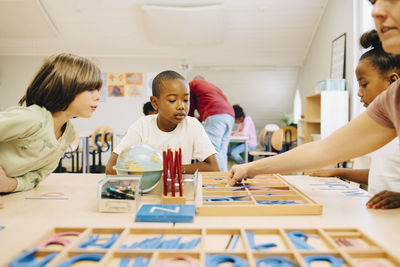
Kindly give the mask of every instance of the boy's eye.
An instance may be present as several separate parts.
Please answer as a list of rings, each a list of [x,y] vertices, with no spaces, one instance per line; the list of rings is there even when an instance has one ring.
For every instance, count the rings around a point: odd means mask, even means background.
[[[184,99],[184,102],[187,103],[190,101],[188,99]]]
[[[177,100],[168,100],[168,102],[173,103]]]

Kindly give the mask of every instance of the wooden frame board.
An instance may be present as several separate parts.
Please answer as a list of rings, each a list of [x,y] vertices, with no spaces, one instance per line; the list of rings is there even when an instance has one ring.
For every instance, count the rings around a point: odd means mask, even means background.
[[[238,257],[247,262],[248,266],[253,267],[257,266],[257,261],[267,258],[279,256],[287,259],[297,266],[307,267],[306,257],[313,255],[329,255],[342,260],[344,266],[378,266],[389,267],[400,266],[400,260],[389,253],[372,239],[356,228],[235,228],[224,229],[218,228],[125,228],[58,227],[54,229],[35,242],[28,250],[47,240],[55,234],[66,232],[78,232],[78,235],[71,238],[69,244],[63,246],[59,244],[51,244],[38,250],[34,255],[36,259],[41,259],[52,253],[58,253],[46,266],[58,266],[75,256],[86,254],[98,254],[101,258],[98,262],[88,261],[80,261],[76,266],[119,266],[122,260],[130,261],[129,266],[139,257],[143,257],[148,262],[148,266],[160,266],[160,261],[181,255],[187,255],[199,266],[205,266],[206,259],[210,257],[229,254]],[[144,240],[156,238],[167,243],[173,239],[179,240],[178,244],[186,244],[193,240],[198,241],[190,248],[170,249],[166,248],[146,247]],[[118,236],[107,249],[91,245],[82,249],[82,244],[86,243],[89,238],[96,235],[100,236],[100,242],[106,242],[113,234]],[[311,247],[306,249],[299,248],[289,235],[295,232],[300,232],[308,237],[304,241]],[[268,248],[259,248],[255,246],[270,244],[275,245]],[[133,244],[142,244],[134,247]]]
[[[199,178],[199,185],[200,189],[196,199],[197,213],[198,216],[257,216],[280,215],[317,215],[322,214],[322,205],[313,200],[295,187],[278,174],[264,175],[259,175],[252,179],[248,179],[233,187],[226,187],[227,181],[227,173],[215,172],[203,172]],[[235,201],[231,199],[238,198]]]

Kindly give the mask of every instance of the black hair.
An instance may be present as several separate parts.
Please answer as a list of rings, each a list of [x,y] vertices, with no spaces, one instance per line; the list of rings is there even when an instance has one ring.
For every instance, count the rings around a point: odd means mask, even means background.
[[[185,78],[180,74],[176,72],[171,70],[167,70],[160,73],[155,77],[152,83],[152,92],[153,96],[158,97],[160,96],[161,88],[162,90],[162,85],[163,81],[168,80],[179,79],[185,81]]]
[[[155,110],[152,105],[150,101],[148,102],[146,102],[143,106],[143,112],[145,115],[149,115],[150,112],[154,112]]]
[[[364,59],[369,58],[371,61],[374,67],[378,69],[381,74],[385,74],[391,71],[393,71],[400,74],[400,55],[396,55],[389,53],[385,52],[382,47],[382,44],[379,38],[378,34],[376,30],[372,30],[365,33],[361,36],[360,41],[360,45],[364,48],[369,50],[361,55],[360,61]]]
[[[66,110],[77,95],[87,90],[99,90],[102,85],[101,72],[95,63],[88,59],[73,54],[61,53],[47,58],[38,72],[28,87],[26,92],[19,102],[19,105],[26,103],[26,107],[35,104],[45,108],[52,113]]]
[[[237,120],[238,119],[245,118],[245,114],[241,106],[240,106],[236,104],[234,105],[233,106],[234,111],[235,115],[235,119]]]

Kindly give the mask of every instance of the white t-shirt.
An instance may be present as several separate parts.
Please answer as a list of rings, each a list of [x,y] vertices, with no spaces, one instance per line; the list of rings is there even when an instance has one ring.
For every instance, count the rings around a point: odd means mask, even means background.
[[[174,150],[180,148],[182,149],[182,164],[190,164],[192,159],[196,159],[202,162],[211,155],[216,154],[216,150],[209,139],[201,123],[193,117],[187,116],[177,126],[172,132],[165,132],[160,130],[157,125],[157,115],[153,115],[143,116],[130,126],[126,134],[118,145],[114,150],[115,153],[120,154],[123,149],[139,144],[146,144],[150,145],[161,152],[169,147]]]
[[[400,192],[400,159],[399,140],[400,139],[396,138],[378,150],[374,151],[371,155],[371,162],[368,179],[368,189],[371,194],[374,195],[384,190],[387,190],[396,192]]]

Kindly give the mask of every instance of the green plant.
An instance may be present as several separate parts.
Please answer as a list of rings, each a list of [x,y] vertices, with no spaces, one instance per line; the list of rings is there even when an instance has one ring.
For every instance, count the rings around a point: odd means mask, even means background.
[[[292,113],[285,113],[281,119],[281,121],[285,124],[283,125],[287,126],[293,123],[294,119],[294,117]]]

